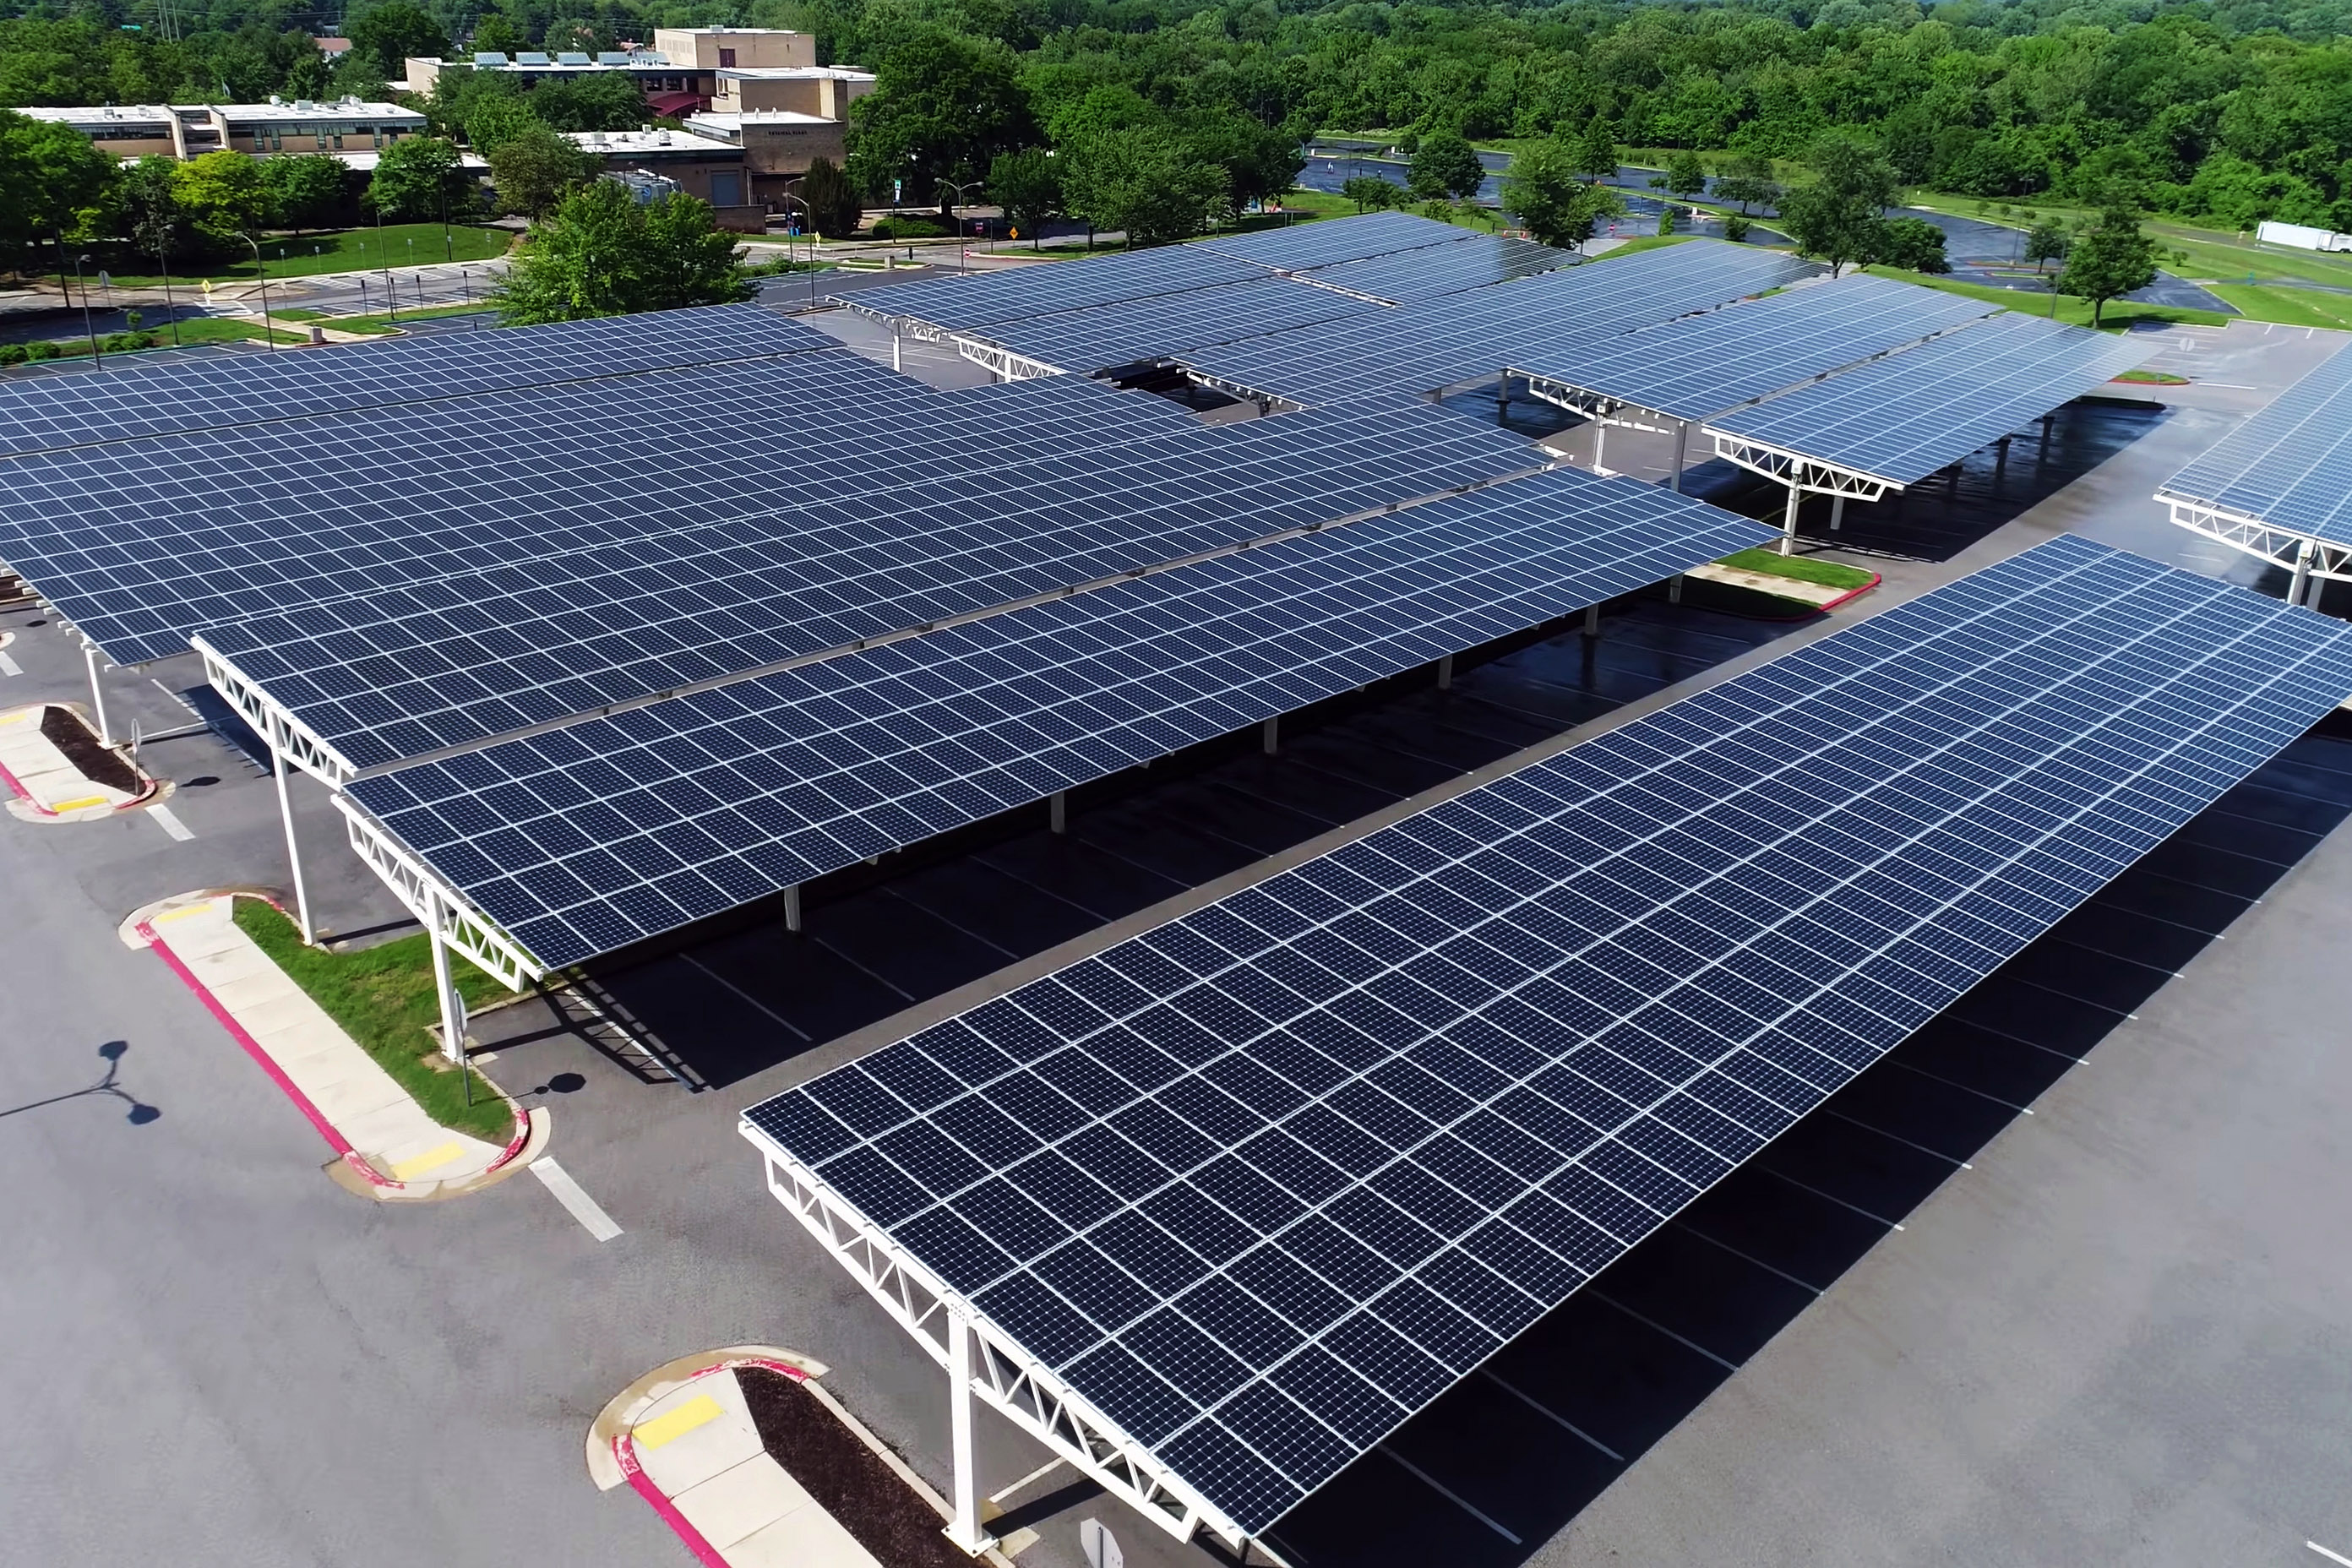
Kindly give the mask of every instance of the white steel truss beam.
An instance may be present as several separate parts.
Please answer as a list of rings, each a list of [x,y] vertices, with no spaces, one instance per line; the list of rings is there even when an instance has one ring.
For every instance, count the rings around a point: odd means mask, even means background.
[[[2352,581],[2352,545],[2277,527],[2248,515],[2159,490],[2156,499],[2167,504],[2174,525],[2286,570],[2334,581]]]
[[[459,892],[440,879],[347,797],[338,793],[333,803],[347,819],[351,847],[428,930],[512,991],[520,992],[530,983],[546,979],[549,970],[470,906]]]
[[[1064,368],[1022,354],[990,342],[959,336],[951,340],[960,356],[969,362],[988,369],[1007,381],[1034,379],[1067,374]]]
[[[1710,428],[1703,432],[1714,439],[1715,455],[1750,471],[1797,489],[1831,496],[1876,501],[1892,490],[1903,490],[1907,487],[1889,479],[1791,450]]]
[[[1237,398],[1256,403],[1264,413],[1302,411],[1307,405],[1237,382],[1200,371],[1188,365],[1183,367],[1186,377],[1195,384]]]
[[[1528,395],[1602,424],[1654,434],[1675,435],[1682,425],[1679,419],[1652,409],[1553,378],[1515,369],[1506,369],[1503,381],[1507,388],[1513,375],[1521,378]]]
[[[257,732],[271,740],[287,760],[339,792],[360,770],[222,656],[198,637],[192,639],[192,646],[201,658],[208,682]]]
[[[763,1156],[769,1191],[915,1340],[943,1371],[950,1366],[950,1317],[964,1321],[972,1338],[971,1393],[1173,1537],[1185,1542],[1200,1528],[1209,1529],[1237,1554],[1268,1552],[1169,1472],[1149,1450],[1127,1436],[982,1315],[952,1292],[772,1141],[746,1121],[739,1131]]]

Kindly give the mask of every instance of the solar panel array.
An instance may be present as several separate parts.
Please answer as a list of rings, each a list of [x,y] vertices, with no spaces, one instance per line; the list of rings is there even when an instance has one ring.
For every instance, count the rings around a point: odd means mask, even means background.
[[[2155,345],[2132,334],[2115,336],[2044,320],[2005,312],[1990,321],[1715,420],[1711,427],[1908,486],[2076,396],[2093,390],[2148,358]]]
[[[1465,242],[1473,237],[1459,226],[1402,212],[1391,211],[1268,228],[1200,241],[1186,248],[1209,251],[1284,271],[1297,271],[1424,247]]]
[[[1246,1533],[1270,1523],[2352,693],[2352,630],[2247,592],[2064,537],[1132,939],[748,1110],[747,1128],[803,1166]]]
[[[2161,495],[2211,504],[2286,531],[2336,543],[2352,543],[2352,354],[2339,351],[2165,484]]]
[[[0,383],[0,456],[14,456],[142,436],[256,423],[565,382],[591,380],[665,368],[838,348],[837,341],[757,304],[702,308],[420,339],[396,339],[242,359],[154,363],[130,375],[119,367],[90,374]]]
[[[1511,360],[1512,366],[1681,418],[1699,419],[1852,364],[1911,342],[1981,319],[2000,309],[1995,304],[1864,274],[1746,303],[1709,314],[1655,326],[1601,343],[1577,340],[1529,347],[1529,358]]]
[[[1299,403],[1326,403],[1403,389],[1423,391],[1494,375],[1507,366],[1568,360],[1567,345],[1589,343],[1782,285],[1815,272],[1812,265],[1783,254],[1695,239],[1630,260],[1607,260],[1341,321],[1262,336],[1183,356],[1195,374]]]
[[[836,297],[836,301],[877,314],[900,316],[959,331],[1046,313],[1110,304],[1219,284],[1259,280],[1268,276],[1268,268],[1191,246],[1175,246],[1091,257],[1070,262],[915,281]]]
[[[1199,553],[1526,471],[1542,461],[1519,437],[1435,408],[1410,406],[1289,416],[1214,426],[867,495],[413,587],[391,586],[363,597],[207,631],[203,639],[357,767],[382,764]]]
[[[1580,262],[1581,257],[1527,239],[1477,234],[1453,245],[1436,245],[1321,268],[1298,275],[1306,280],[1370,295],[1398,304],[1440,297],[1559,268]]]
[[[180,654],[195,630],[324,600],[374,593],[388,583],[455,574],[657,535],[740,512],[763,490],[782,497],[852,492],[1192,426],[1192,416],[1171,404],[1066,378],[940,394],[842,350],[637,376],[598,385],[544,388],[56,453],[0,464],[0,556],[120,663]]]
[[[546,964],[575,963],[846,865],[1582,608],[1771,537],[1760,524],[1647,487],[1559,469],[1336,530],[1317,532],[551,733],[355,783],[351,795]]]
[[[976,335],[1021,353],[1079,374],[1162,358],[1245,337],[1382,310],[1384,306],[1278,276],[1184,291],[1089,309],[1034,316],[991,326]]]

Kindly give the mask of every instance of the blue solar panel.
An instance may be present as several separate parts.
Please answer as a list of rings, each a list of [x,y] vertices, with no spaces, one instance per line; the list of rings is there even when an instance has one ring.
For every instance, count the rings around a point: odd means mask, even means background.
[[[0,456],[13,456],[158,434],[257,423],[559,383],[632,374],[649,370],[838,348],[837,341],[759,305],[736,305],[337,346],[228,360],[160,362],[127,368],[116,359],[103,374],[0,383]]]
[[[1204,347],[1274,331],[1380,311],[1383,306],[1331,289],[1276,276],[1078,310],[1035,316],[990,326],[972,334],[1024,355],[1079,374],[1172,357]]]
[[[567,964],[896,847],[1585,607],[1771,537],[1759,524],[1648,487],[1561,470],[1289,540],[455,759],[357,782],[351,795],[548,965]]]
[[[2337,543],[2352,543],[2352,354],[2340,351],[2167,482],[2161,495],[2207,504],[2288,531]]]
[[[2031,317],[2004,313],[1985,323],[1881,359],[1711,422],[1713,429],[1904,485],[1915,483],[2071,399],[2100,386],[2150,356],[2156,345],[2134,334],[2116,336]]]
[[[206,632],[202,641],[285,706],[309,732],[358,767],[381,765],[1135,570],[1528,470],[1542,461],[1519,437],[1440,409],[1412,407],[1294,415],[1219,426],[844,499],[494,572],[400,588]]]
[[[1343,218],[1304,222],[1200,241],[1189,248],[1209,250],[1285,271],[1321,268],[1354,260],[1425,247],[1466,242],[1473,235],[1458,226],[1393,210]]]
[[[1186,245],[1031,265],[1003,271],[930,279],[864,290],[835,300],[871,315],[908,318],[952,330],[977,328],[1033,316],[1131,300],[1222,283],[1261,279],[1270,275],[1267,268]]]
[[[1441,297],[1578,264],[1584,258],[1528,239],[1479,234],[1455,244],[1430,246],[1315,269],[1297,275],[1305,280],[1364,294],[1399,304]]]
[[[1257,1533],[2352,693],[2352,629],[2075,538],[2061,538],[1161,926],[748,1110],[745,1130],[887,1234],[903,1254],[1246,1534]]]

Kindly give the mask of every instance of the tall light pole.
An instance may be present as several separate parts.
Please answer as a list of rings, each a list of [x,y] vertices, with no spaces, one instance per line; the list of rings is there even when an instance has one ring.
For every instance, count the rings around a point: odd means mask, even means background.
[[[810,226],[813,234],[813,211],[805,200],[786,191],[782,195],[782,200],[800,204],[803,213],[803,222]],[[812,245],[809,270],[810,308],[814,310],[815,303],[814,249]],[[788,236],[788,267],[792,259],[793,253]],[[790,183],[795,184],[801,182],[797,180]]]
[[[257,239],[248,234],[244,236],[254,249],[262,293],[265,342],[268,352],[275,353],[275,332],[270,324],[271,312],[267,286],[266,264],[263,259]]]
[[[984,181],[977,179],[961,184],[940,178],[936,183],[956,192],[956,200],[950,205],[950,218],[956,228],[960,253],[960,271],[968,270],[968,244],[961,228],[960,207],[966,202],[966,194],[970,189],[984,186]]]
[[[91,258],[88,256],[77,254],[74,262],[76,282],[80,291],[82,310],[94,368],[98,365],[101,357],[99,342],[96,337],[88,298],[86,282],[81,270],[82,264]]]

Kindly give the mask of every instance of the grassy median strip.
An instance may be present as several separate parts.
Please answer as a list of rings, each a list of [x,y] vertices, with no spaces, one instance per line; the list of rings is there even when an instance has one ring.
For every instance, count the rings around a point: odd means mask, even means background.
[[[439,1051],[426,1029],[439,1023],[428,937],[422,932],[350,953],[304,947],[293,923],[274,907],[257,899],[239,898],[235,902],[236,923],[438,1122],[456,1130],[503,1145],[513,1132],[512,1112],[497,1092],[469,1068],[474,1103],[469,1108],[459,1075],[436,1065]],[[506,995],[503,986],[463,960],[453,958],[453,972],[469,1008]]]
[[[1768,549],[1747,549],[1726,558],[1719,563],[1728,568],[1774,575],[1844,590],[1855,590],[1871,585],[1874,574],[1864,569],[1802,555],[1783,556]]]

